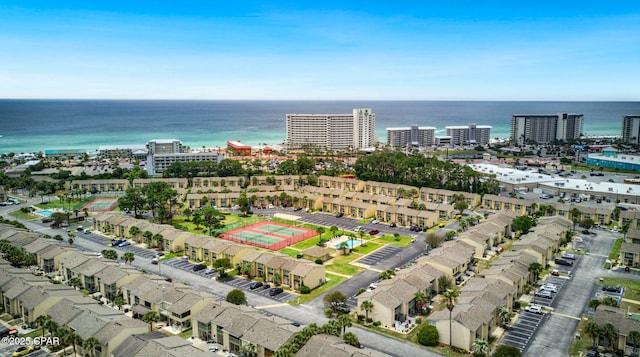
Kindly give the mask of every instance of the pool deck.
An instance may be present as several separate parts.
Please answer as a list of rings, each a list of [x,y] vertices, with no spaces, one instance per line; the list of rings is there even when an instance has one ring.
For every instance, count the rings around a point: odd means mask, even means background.
[[[339,246],[342,242],[349,241],[349,236],[345,235],[340,235],[342,236],[332,238],[327,242],[326,243],[329,248],[336,249],[341,249],[335,246]],[[348,247],[346,248],[351,249],[359,246],[362,244],[362,240],[358,238],[354,240],[354,246],[352,247]],[[355,242],[358,241],[360,242]]]

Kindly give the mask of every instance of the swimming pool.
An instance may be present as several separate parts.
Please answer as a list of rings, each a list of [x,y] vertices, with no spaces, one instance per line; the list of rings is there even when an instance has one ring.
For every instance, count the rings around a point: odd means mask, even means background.
[[[352,240],[346,240],[345,242],[347,246],[347,248],[351,249],[354,247],[361,245],[362,241],[361,239],[356,239]],[[337,249],[343,249],[340,247],[341,243],[340,243],[333,246]]]
[[[48,217],[52,215],[53,213],[52,211],[48,210],[41,210],[37,212],[37,214]]]

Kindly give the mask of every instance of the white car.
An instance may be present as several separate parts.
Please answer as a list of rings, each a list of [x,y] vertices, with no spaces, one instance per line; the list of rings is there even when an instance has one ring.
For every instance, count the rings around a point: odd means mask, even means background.
[[[359,232],[362,228],[362,226],[356,226],[354,229],[355,232]]]
[[[542,314],[542,307],[538,305],[527,305],[524,310],[527,312],[538,314]]]
[[[543,291],[549,291],[555,293],[559,292],[558,291],[558,287],[556,285],[552,284],[546,284],[541,287],[542,292]]]
[[[212,345],[208,347],[208,350],[212,352],[217,352],[219,350],[218,346],[214,345]]]

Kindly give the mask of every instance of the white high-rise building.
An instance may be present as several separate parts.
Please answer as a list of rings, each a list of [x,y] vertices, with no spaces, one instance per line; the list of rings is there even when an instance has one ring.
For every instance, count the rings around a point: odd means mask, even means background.
[[[582,133],[583,123],[583,114],[578,114],[558,113],[556,114],[516,114],[512,116],[511,139],[514,144],[520,145],[532,142],[543,144],[550,143],[555,140],[562,141],[566,141],[578,139]]]
[[[485,125],[476,125],[474,122],[466,126],[449,126],[445,127],[447,136],[451,137],[451,145],[485,145],[489,143],[490,137],[491,126]]]
[[[623,122],[622,138],[623,142],[630,144],[636,144],[634,145],[640,144],[640,115],[628,115],[624,117]]]
[[[408,127],[387,128],[387,145],[396,148],[405,148],[409,146],[418,147],[427,147],[435,144],[435,127],[420,127],[417,125],[413,125]]]
[[[375,123],[375,115],[370,108],[354,109],[351,114],[286,114],[286,142],[290,147],[301,148],[308,146],[334,150],[357,149],[371,147],[376,144]]]

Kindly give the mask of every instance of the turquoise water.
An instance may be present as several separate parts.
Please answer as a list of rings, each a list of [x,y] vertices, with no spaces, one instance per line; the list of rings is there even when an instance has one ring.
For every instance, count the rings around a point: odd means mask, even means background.
[[[362,242],[362,240],[358,239],[352,240],[354,241],[348,240],[346,241],[347,247],[347,248],[351,249],[355,247],[355,246],[359,246]],[[341,242],[340,244],[333,245],[337,249],[342,249],[340,248]]]
[[[41,211],[36,212],[40,215],[48,217],[52,215],[53,213],[52,211],[48,210],[39,210]]]

